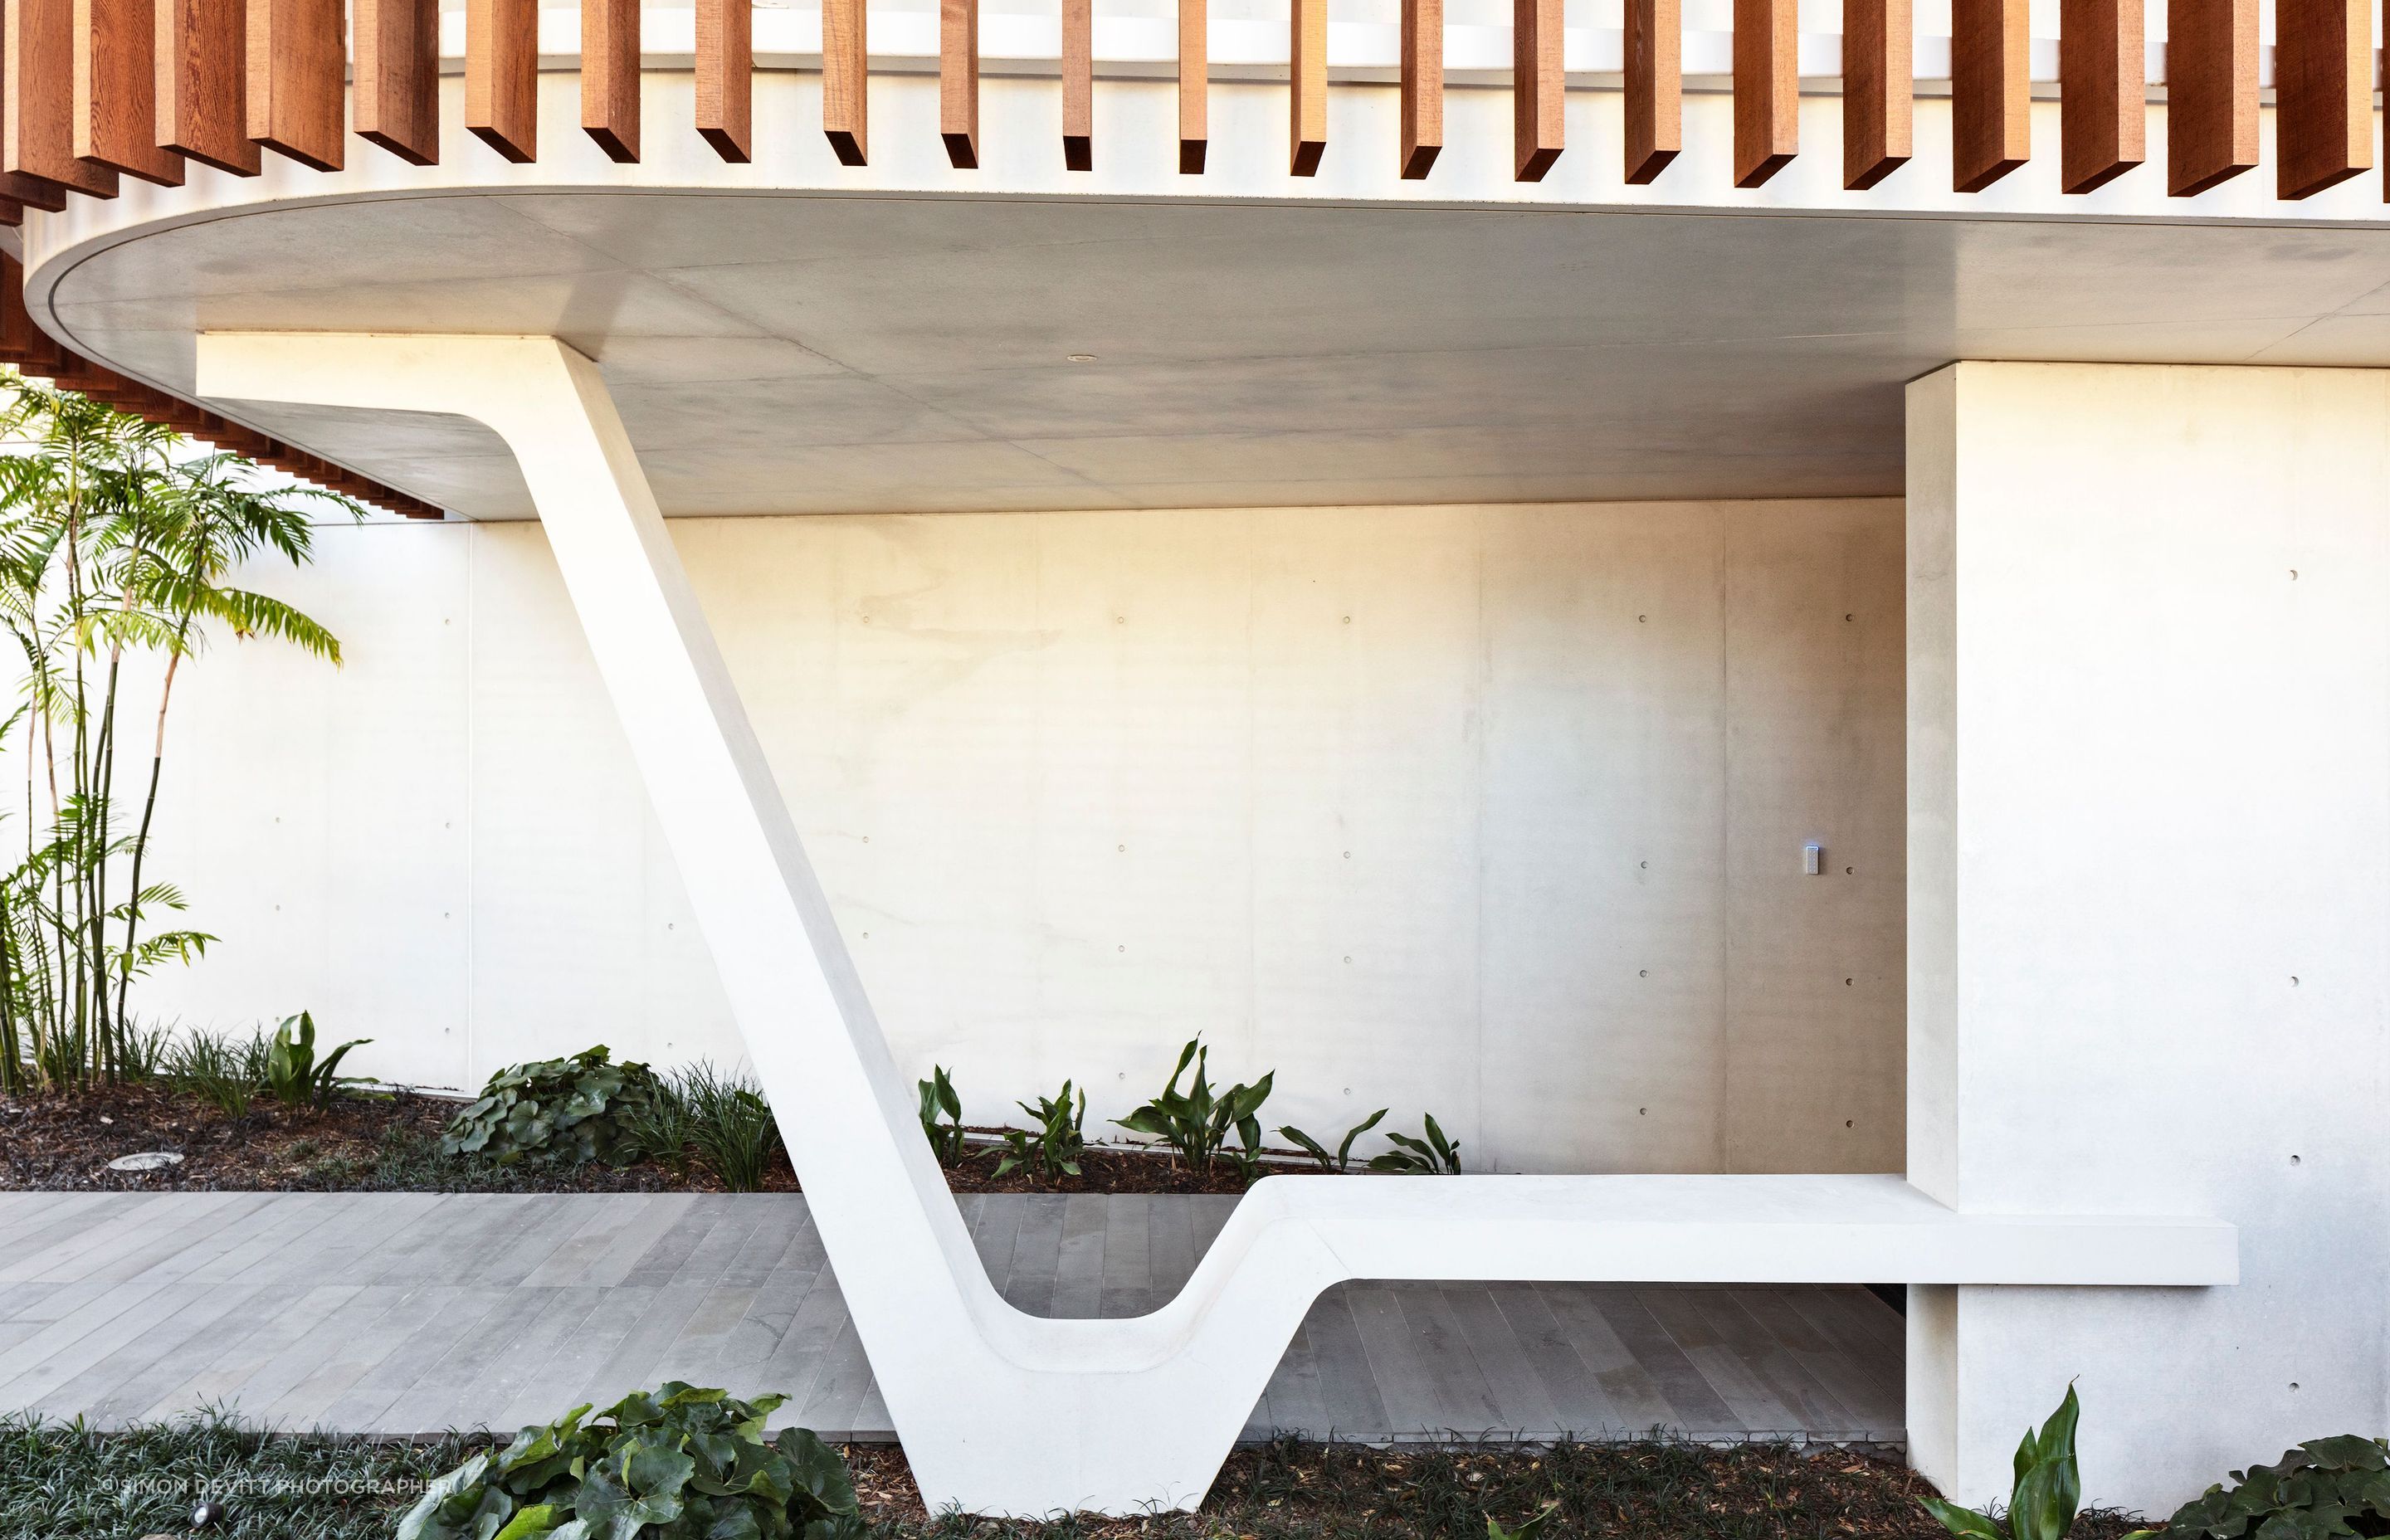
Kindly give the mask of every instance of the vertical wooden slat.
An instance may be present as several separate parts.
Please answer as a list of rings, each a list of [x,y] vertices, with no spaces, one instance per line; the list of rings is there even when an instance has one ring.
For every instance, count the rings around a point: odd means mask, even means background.
[[[2285,199],[2300,199],[2361,173],[2371,165],[2371,8],[2366,0],[2278,0],[2275,69],[2278,196]]]
[[[33,323],[24,302],[21,263],[15,258],[0,251],[0,361],[14,364],[30,372],[45,372],[58,366],[61,356],[56,343]]]
[[[73,14],[72,135],[74,155],[162,186],[180,186],[186,177],[183,159],[156,143],[156,70],[153,59],[155,23],[150,0],[74,0]]]
[[[1178,0],[1177,106],[1179,151],[1178,168],[1181,174],[1199,174],[1204,170],[1208,141],[1208,0]]]
[[[261,145],[318,170],[341,170],[348,58],[342,0],[248,0],[247,58],[247,135]]]
[[[467,0],[467,44],[465,83],[466,128],[509,162],[528,163],[535,160],[537,133],[538,0]]]
[[[2258,148],[2258,0],[2170,0],[2166,60],[2168,192],[2173,197],[2191,197],[2255,166]]]
[[[953,167],[971,170],[979,165],[978,139],[979,130],[980,56],[978,33],[979,0],[942,0],[940,50],[941,135]]]
[[[0,225],[13,227],[21,226],[25,206],[14,199],[0,196]]]
[[[6,0],[0,26],[0,169],[20,176],[47,180],[66,189],[100,197],[116,196],[118,173],[75,157],[73,126],[73,0]]]
[[[1625,180],[1631,185],[1649,185],[1682,150],[1681,0],[1625,0]]]
[[[23,206],[51,212],[62,212],[66,201],[66,190],[59,185],[45,179],[19,173],[0,172],[0,196]]]
[[[1444,0],[1403,0],[1400,47],[1401,176],[1407,180],[1426,178],[1442,148],[1444,137]]]
[[[1845,0],[1844,14],[1843,117],[1845,187],[1856,191],[1872,187],[1913,155],[1913,27],[1911,0]]]
[[[1062,143],[1066,170],[1084,172],[1092,168],[1092,0],[1061,0],[1061,69]]]
[[[639,159],[640,131],[640,0],[582,0],[581,104],[583,128],[610,160],[623,164]]]
[[[2142,0],[2062,0],[2060,49],[2062,163],[2062,191],[2073,194],[2088,193],[2141,163],[2145,157],[2146,90]]]
[[[438,160],[438,0],[353,0],[354,47],[353,132],[413,165],[431,165]]]
[[[1514,0],[1513,43],[1514,179],[1521,182],[1539,182],[1562,152],[1564,133],[1564,16],[1562,0]]]
[[[1327,143],[1327,0],[1291,0],[1290,71],[1291,174],[1306,177],[1315,174]]]
[[[155,141],[161,147],[237,175],[258,175],[262,166],[260,151],[247,133],[246,0],[153,0]]]
[[[1735,186],[1747,188],[1763,185],[1798,153],[1796,0],[1734,0],[1732,54]]]
[[[750,0],[695,0],[696,127],[701,137],[727,162],[746,163],[752,160],[752,11]]]
[[[1979,192],[2025,162],[2030,156],[2027,7],[2024,0],[1953,0],[1952,77],[1953,186],[1960,192]]]
[[[840,163],[857,167],[867,163],[867,49],[866,0],[822,0],[824,131]]]

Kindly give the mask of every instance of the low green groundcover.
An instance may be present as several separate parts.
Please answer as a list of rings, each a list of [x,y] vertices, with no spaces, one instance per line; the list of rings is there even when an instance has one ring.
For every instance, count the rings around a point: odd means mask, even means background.
[[[879,1540],[1485,1540],[1487,1515],[1512,1528],[1558,1504],[1539,1540],[1947,1540],[1916,1499],[1929,1488],[1897,1463],[1837,1450],[1756,1444],[1720,1449],[1669,1444],[1377,1448],[1286,1442],[1234,1454],[1201,1513],[1119,1521],[1077,1517],[1045,1524],[1002,1523],[924,1513],[895,1448],[860,1445],[844,1450],[867,1534]],[[315,1434],[264,1433],[217,1416],[102,1435],[71,1425],[0,1420],[0,1536],[255,1540],[390,1540],[433,1480],[502,1445],[483,1437],[398,1445]],[[2078,1521],[2072,1540],[2114,1540],[2132,1524],[2116,1514],[2088,1513]],[[203,1496],[224,1498],[229,1513],[221,1526],[190,1532],[189,1510]]]

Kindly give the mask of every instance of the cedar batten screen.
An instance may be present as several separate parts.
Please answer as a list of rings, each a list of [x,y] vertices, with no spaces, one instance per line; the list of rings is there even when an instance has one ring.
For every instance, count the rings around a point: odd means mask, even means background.
[[[640,155],[640,0],[582,0],[581,104],[583,128],[609,158],[619,163],[636,162]]]
[[[1953,0],[1952,83],[1953,186],[1960,192],[1978,192],[2024,164],[2030,157],[2030,137],[2026,0]]]
[[[834,153],[842,164],[856,167],[867,163],[867,14],[865,0],[822,0],[823,127]]]
[[[74,0],[73,12],[72,148],[76,156],[163,186],[181,186],[185,175],[183,158],[158,146],[156,129],[155,23],[149,0]]]
[[[2357,174],[2371,166],[2372,71],[2371,8],[2365,0],[2278,0],[2275,67],[2278,198],[2301,199]]]
[[[1681,0],[1625,0],[1624,143],[1625,181],[1632,185],[1649,185],[1682,150]]]
[[[2061,93],[2062,191],[2071,194],[2088,193],[2142,162],[2145,157],[2145,75],[2142,0],[2062,0],[2060,51]]]
[[[354,0],[354,132],[414,165],[432,165],[438,160],[438,0]]]
[[[1563,148],[1565,101],[1563,0],[1514,0],[1513,41],[1514,178],[1521,182],[1540,182]]]
[[[1315,174],[1327,144],[1327,64],[1328,0],[1291,0],[1290,69],[1291,174],[1307,177]]]
[[[750,0],[695,0],[695,71],[696,125],[699,133],[726,162],[747,163],[752,160],[752,10]]]
[[[1066,170],[1077,172],[1092,171],[1092,0],[1061,0],[1061,140]]]
[[[154,0],[154,139],[159,146],[237,175],[256,175],[262,170],[259,148],[248,137],[246,106],[246,12],[244,0]]]
[[[247,112],[250,138],[317,170],[341,170],[347,54],[342,0],[248,0],[247,58]]]
[[[1872,187],[1910,159],[1913,153],[1913,38],[1911,0],[1846,0],[1844,12],[1844,186],[1855,191]]]
[[[468,0],[465,86],[465,118],[467,129],[511,163],[530,163],[536,155],[538,21],[537,0]]]
[[[1401,177],[1414,180],[1426,178],[1444,142],[1444,0],[1403,0],[1400,45],[1400,79]]]
[[[1734,0],[1732,54],[1734,186],[1750,188],[1766,183],[1797,153],[1798,124],[1796,0]]]
[[[6,0],[0,25],[0,168],[19,178],[39,178],[68,189],[112,199],[117,193],[117,172],[76,159],[73,139],[73,0]]]
[[[2255,166],[2258,153],[2257,0],[2171,0],[2166,69],[2168,192],[2173,197],[2191,197]]]
[[[941,0],[940,64],[941,135],[952,165],[958,170],[978,168],[980,69],[978,29],[979,0]]]
[[[1204,170],[1208,143],[1208,11],[1206,0],[1179,0],[1177,10],[1178,31],[1177,77],[1178,170],[1181,174],[1201,174]]]

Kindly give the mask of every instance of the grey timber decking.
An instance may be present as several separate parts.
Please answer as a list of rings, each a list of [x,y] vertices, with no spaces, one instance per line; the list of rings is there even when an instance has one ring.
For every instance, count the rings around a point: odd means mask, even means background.
[[[111,1427],[223,1404],[264,1423],[392,1435],[483,1426],[507,1430],[670,1379],[791,1396],[778,1418],[860,1441],[892,1438],[891,1423],[802,1197],[773,1195],[76,1194],[0,1193],[0,1405]],[[1475,1437],[1638,1436],[1903,1443],[1903,1323],[1862,1288],[1354,1283],[1329,1291],[1313,1307],[1247,1424],[1249,1438],[1289,1432],[1381,1442]],[[1150,1312],[1174,1296],[1227,1220],[1233,1198],[968,1195],[960,1210],[996,1288],[1021,1310],[1058,1316],[1122,1316]]]

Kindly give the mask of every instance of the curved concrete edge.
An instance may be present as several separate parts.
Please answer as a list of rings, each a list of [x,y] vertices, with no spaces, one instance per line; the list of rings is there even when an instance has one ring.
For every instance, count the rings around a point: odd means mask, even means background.
[[[1958,1213],[1891,1175],[1270,1177],[1246,1196],[1181,1294],[1150,1316],[1060,1322],[1024,1315],[998,1296],[979,1262],[772,775],[596,366],[554,338],[222,332],[199,338],[199,391],[204,397],[465,415],[498,431],[520,460],[566,584],[806,1190],[816,1224],[928,1505],[1023,1517],[1083,1508],[1119,1515],[1199,1503],[1306,1310],[1320,1290],[1349,1278],[1787,1282],[1827,1281],[2197,1285],[2235,1281],[2238,1240],[2231,1226],[2197,1219]]]

